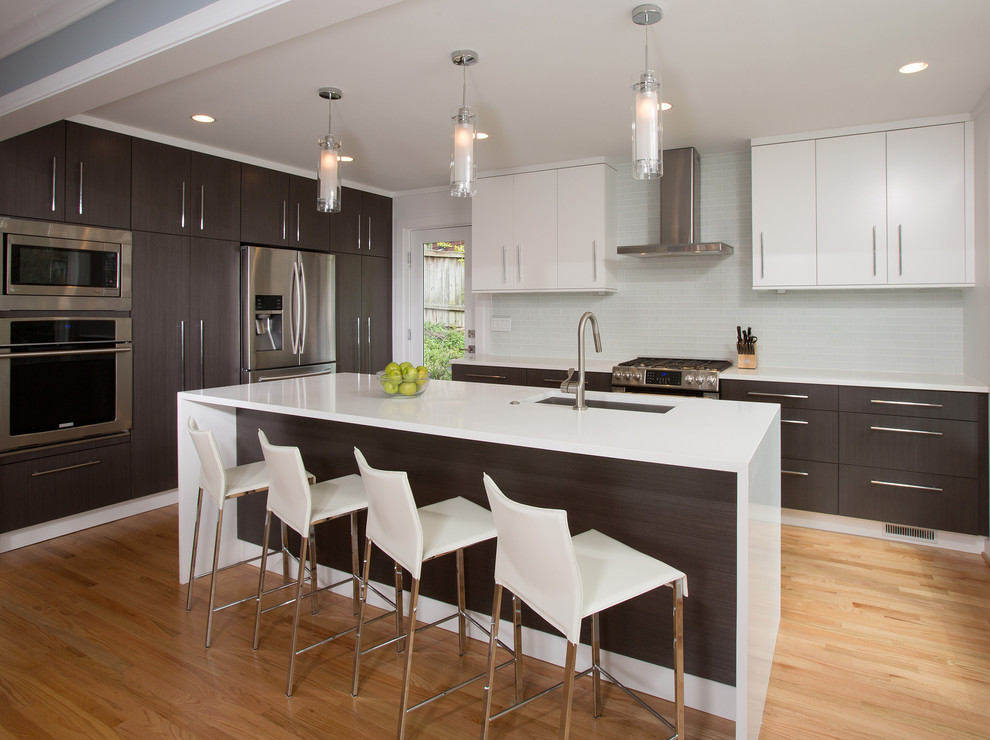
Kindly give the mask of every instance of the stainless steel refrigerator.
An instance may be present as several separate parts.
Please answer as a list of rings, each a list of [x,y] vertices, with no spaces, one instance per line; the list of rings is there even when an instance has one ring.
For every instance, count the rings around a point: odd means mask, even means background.
[[[335,369],[334,256],[327,254],[246,245],[242,248],[241,281],[242,313],[242,383],[334,373]]]

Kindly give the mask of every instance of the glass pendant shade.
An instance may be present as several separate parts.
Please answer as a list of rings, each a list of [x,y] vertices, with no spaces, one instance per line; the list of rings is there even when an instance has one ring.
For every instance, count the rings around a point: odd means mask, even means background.
[[[328,134],[318,140],[320,150],[319,155],[319,168],[318,172],[319,188],[317,210],[321,212],[336,213],[341,210],[341,191],[339,165],[339,151],[342,143],[334,136]]]
[[[460,106],[453,118],[453,130],[452,141],[450,195],[456,197],[473,197],[477,191],[476,164],[474,150],[477,116],[468,106]]]
[[[632,86],[635,92],[632,144],[633,178],[638,179],[655,179],[663,176],[662,147],[661,88],[660,81],[651,70],[646,70],[642,75],[640,81]]]

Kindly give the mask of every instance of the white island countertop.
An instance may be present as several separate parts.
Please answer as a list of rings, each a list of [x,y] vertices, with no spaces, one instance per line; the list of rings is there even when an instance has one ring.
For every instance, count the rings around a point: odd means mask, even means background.
[[[422,397],[386,396],[374,375],[345,373],[186,392],[179,396],[210,404],[328,420],[379,426],[386,428],[552,450],[691,467],[740,472],[746,468],[767,431],[777,422],[778,410],[775,405],[742,403],[699,398],[639,395],[629,398],[609,393],[587,392],[586,398],[672,407],[666,414],[594,408],[578,412],[567,406],[534,403],[539,399],[562,393],[529,387],[432,380]]]

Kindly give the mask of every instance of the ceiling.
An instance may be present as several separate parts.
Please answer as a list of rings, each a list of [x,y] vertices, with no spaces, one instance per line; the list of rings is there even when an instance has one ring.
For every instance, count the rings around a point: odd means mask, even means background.
[[[65,27],[108,4],[114,0],[3,0],[3,14],[0,18],[0,58],[7,56]]]
[[[663,75],[663,98],[674,106],[664,114],[664,148],[693,145],[703,154],[744,149],[754,137],[971,112],[990,89],[990,3],[985,0],[833,0],[827,4],[805,0],[659,0],[665,17],[647,32],[630,20],[635,0],[376,0],[281,0],[217,28],[48,95],[41,95],[7,115],[22,130],[62,117],[82,114],[116,127],[301,172],[315,173],[317,138],[327,130],[327,103],[316,95],[321,86],[341,87],[344,97],[333,106],[333,131],[354,161],[343,168],[344,181],[390,193],[445,185],[449,177],[450,117],[461,100],[461,71],[450,62],[450,52],[464,47],[477,51],[480,60],[467,71],[467,102],[479,111],[479,128],[491,136],[477,145],[478,170],[487,171],[597,157],[629,162],[632,84],[644,67],[644,36],[650,35],[650,61]],[[899,75],[898,66],[921,58],[931,67],[917,75]],[[218,121],[208,127],[189,121],[193,112],[210,112]],[[0,136],[14,132],[0,120]]]

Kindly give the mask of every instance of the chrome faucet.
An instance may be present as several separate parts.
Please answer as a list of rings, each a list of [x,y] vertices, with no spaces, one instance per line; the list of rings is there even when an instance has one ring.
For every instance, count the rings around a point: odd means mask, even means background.
[[[592,312],[585,312],[580,318],[578,328],[578,376],[576,381],[572,380],[574,368],[569,369],[567,378],[561,383],[561,390],[567,393],[576,392],[576,400],[573,409],[577,411],[583,411],[588,409],[585,401],[585,329],[587,322],[591,321],[596,353],[602,352],[602,347],[597,319]]]

